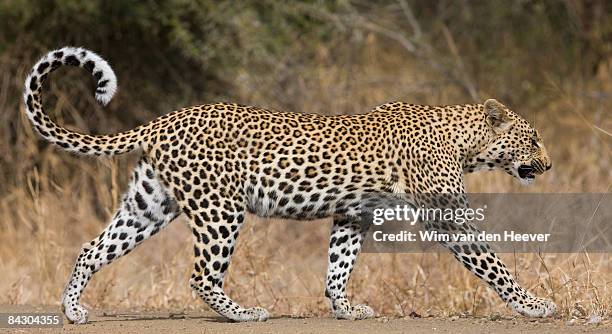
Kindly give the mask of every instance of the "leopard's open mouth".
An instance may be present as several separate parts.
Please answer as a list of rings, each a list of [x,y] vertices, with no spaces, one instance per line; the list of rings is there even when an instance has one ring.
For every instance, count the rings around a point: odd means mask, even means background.
[[[529,165],[520,165],[518,168],[518,173],[520,178],[522,179],[531,180],[535,179],[535,168]]]

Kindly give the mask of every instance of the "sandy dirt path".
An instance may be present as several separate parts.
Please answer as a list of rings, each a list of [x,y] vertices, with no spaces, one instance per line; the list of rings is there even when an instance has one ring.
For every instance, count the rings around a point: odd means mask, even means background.
[[[532,320],[521,317],[492,320],[485,318],[407,318],[389,319],[384,317],[363,321],[341,321],[328,318],[307,318],[275,317],[263,323],[231,323],[211,312],[131,312],[103,311],[90,314],[90,322],[85,325],[64,324],[63,328],[33,329],[0,328],[0,332],[15,333],[90,333],[95,334],[110,333],[114,334],[125,333],[203,333],[228,334],[257,333],[287,333],[291,334],[314,333],[448,333],[456,334],[471,333],[574,333],[578,332],[599,333],[612,333],[612,325],[608,320],[596,325],[587,325],[581,320],[569,326],[566,321],[558,319]],[[0,313],[17,312],[59,312],[57,307],[0,306]]]

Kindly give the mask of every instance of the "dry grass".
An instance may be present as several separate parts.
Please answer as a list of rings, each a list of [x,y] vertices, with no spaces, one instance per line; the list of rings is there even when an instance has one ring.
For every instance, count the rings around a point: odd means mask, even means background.
[[[17,172],[14,186],[5,187],[0,202],[0,303],[19,304],[58,304],[60,295],[81,244],[96,236],[105,226],[124,186],[135,157],[97,162],[86,158],[75,158],[50,147],[40,149],[26,121],[14,145],[20,145],[23,156],[6,159]],[[517,110],[540,128],[554,161],[554,168],[530,188],[525,188],[501,173],[486,173],[467,176],[469,192],[609,192],[612,183],[609,130],[612,124],[607,113],[612,107],[610,96],[594,97],[592,92],[611,92],[611,65],[602,68],[598,77],[587,83],[565,86],[552,82],[541,91],[548,97],[546,104],[525,102],[525,106],[538,106],[538,110]],[[298,112],[341,113],[363,111],[377,104],[396,99],[424,103],[465,102],[451,86],[429,85],[427,74],[408,64],[400,57],[388,57],[383,61],[374,54],[364,54],[352,66],[335,64],[323,47],[314,63],[322,64],[292,77],[291,69],[279,67],[279,73],[272,73],[269,78],[252,77],[245,73],[238,78],[240,102],[266,106],[290,106]],[[244,305],[262,305],[276,314],[309,315],[328,315],[328,306],[323,294],[329,221],[305,222],[264,221],[256,217],[249,217],[240,239],[226,284],[228,293]],[[509,312],[496,295],[446,253],[434,254],[362,254],[350,282],[349,292],[355,302],[366,302],[382,314],[401,316],[414,311],[420,314],[440,316],[455,314],[481,315],[496,312]],[[138,249],[97,274],[86,290],[83,301],[92,307],[157,308],[202,308],[205,304],[193,296],[187,282],[192,265],[191,236],[180,218],[166,230],[145,243]],[[612,261],[609,254],[503,254],[504,258],[522,285],[538,295],[553,298],[560,307],[560,314],[566,317],[599,314],[609,317],[612,313]],[[56,109],[49,108],[56,116],[71,110],[70,97],[62,98]],[[33,154],[43,154],[42,158],[32,161]]]

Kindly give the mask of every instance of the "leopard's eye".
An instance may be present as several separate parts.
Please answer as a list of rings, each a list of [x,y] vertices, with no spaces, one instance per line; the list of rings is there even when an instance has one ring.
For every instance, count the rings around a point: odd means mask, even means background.
[[[533,145],[531,146],[537,147],[539,146],[536,138],[532,138],[531,144]]]

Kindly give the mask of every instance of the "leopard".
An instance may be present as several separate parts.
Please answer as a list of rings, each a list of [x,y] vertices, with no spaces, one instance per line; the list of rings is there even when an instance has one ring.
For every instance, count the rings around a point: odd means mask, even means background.
[[[130,130],[106,135],[90,135],[68,129],[54,122],[43,109],[42,92],[43,84],[51,72],[64,65],[84,68],[95,79],[95,98],[103,105],[109,104],[117,89],[117,78],[107,61],[92,51],[81,47],[64,47],[46,53],[34,66],[25,81],[23,110],[35,131],[41,138],[68,152],[81,156],[108,157],[134,152],[140,153],[125,193],[109,223],[98,236],[82,245],[61,299],[61,309],[70,323],[87,324],[89,311],[79,303],[83,291],[96,272],[125,255],[166,227],[180,215],[185,217],[193,238],[193,269],[189,279],[189,286],[212,310],[231,321],[266,321],[270,313],[263,307],[243,307],[224,293],[224,281],[246,214],[295,220],[332,219],[325,292],[333,318],[358,320],[376,317],[374,310],[365,304],[352,305],[347,294],[347,284],[369,227],[359,221],[363,194],[466,194],[465,174],[483,170],[501,170],[526,185],[552,167],[551,159],[537,130],[510,108],[492,98],[480,103],[454,105],[423,105],[395,102],[382,104],[365,113],[330,115],[272,110],[232,103],[205,104],[176,110]],[[549,317],[557,311],[554,301],[535,296],[517,282],[506,265],[488,245],[464,247],[446,242],[443,246],[466,268],[492,288],[512,310],[527,317]],[[470,230],[476,227],[465,224],[451,228],[440,225],[430,227],[436,229]],[[466,200],[460,199],[451,204],[455,207],[467,206]]]

